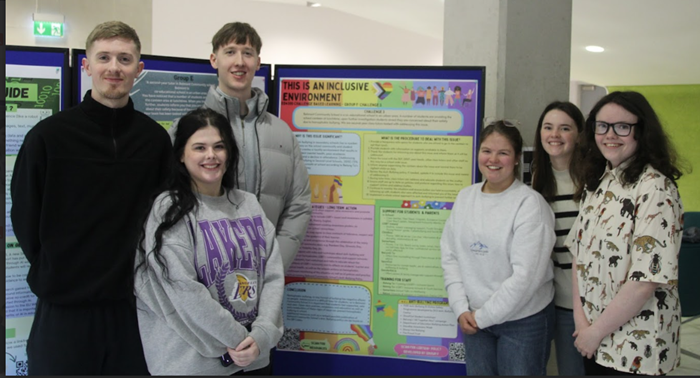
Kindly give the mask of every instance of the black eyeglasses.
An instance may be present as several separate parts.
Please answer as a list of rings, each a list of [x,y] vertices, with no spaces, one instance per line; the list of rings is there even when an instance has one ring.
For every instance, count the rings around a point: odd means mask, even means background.
[[[484,128],[495,124],[499,122],[502,122],[505,126],[510,127],[516,127],[520,126],[520,122],[518,120],[514,119],[499,119],[490,117],[486,117],[483,121]]]
[[[602,135],[606,135],[611,126],[616,135],[621,136],[626,136],[630,135],[633,126],[635,126],[638,124],[621,123],[623,122],[615,123],[609,123],[602,121],[596,121],[595,126],[595,134]]]

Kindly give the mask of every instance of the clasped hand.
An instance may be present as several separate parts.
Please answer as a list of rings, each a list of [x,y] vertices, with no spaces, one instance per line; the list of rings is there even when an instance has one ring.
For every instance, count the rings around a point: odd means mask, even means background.
[[[479,330],[475,317],[475,312],[471,311],[461,313],[458,319],[458,321],[461,329],[463,333],[470,335],[474,334]]]
[[[575,331],[572,336],[575,338],[574,345],[579,352],[580,352],[582,356],[589,359],[593,357],[602,340],[603,336],[599,335],[595,327],[589,326],[580,328]]]
[[[260,352],[259,348],[256,342],[252,337],[248,336],[234,349],[227,347],[227,350],[233,361],[237,366],[244,367],[249,365],[259,356]]]

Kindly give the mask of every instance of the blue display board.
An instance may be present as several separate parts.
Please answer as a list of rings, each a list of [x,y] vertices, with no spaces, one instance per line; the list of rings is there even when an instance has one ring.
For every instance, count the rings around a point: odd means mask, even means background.
[[[287,273],[283,305],[285,333],[277,347],[274,368],[277,375],[464,375],[462,337],[456,319],[447,302],[441,268],[439,238],[457,193],[463,188],[480,180],[476,158],[484,107],[485,67],[387,67],[275,65],[275,102],[280,116],[296,134],[310,178],[313,212],[304,243]]]
[[[69,67],[69,50],[65,48],[34,47],[30,46],[15,46],[9,45],[5,47],[6,65],[6,81],[8,80],[7,67],[11,65],[26,67],[41,67],[56,68],[60,69],[61,86],[60,91],[61,96],[60,110],[65,109],[69,104],[67,99],[69,94],[71,73]],[[27,72],[26,68],[23,72]]]
[[[5,144],[6,154],[5,164],[6,180],[5,255],[6,267],[5,286],[6,298],[5,302],[6,354],[5,375],[27,375],[26,343],[33,320],[36,301],[36,297],[31,291],[26,281],[29,265],[15,236],[10,218],[11,202],[9,194],[9,185],[17,155],[26,134],[37,122],[65,109],[68,97],[68,87],[70,71],[68,65],[68,49],[32,47],[6,46],[6,77],[6,102]]]

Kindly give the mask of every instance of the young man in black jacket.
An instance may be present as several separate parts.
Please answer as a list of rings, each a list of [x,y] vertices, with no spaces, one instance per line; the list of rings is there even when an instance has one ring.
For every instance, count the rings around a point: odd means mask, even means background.
[[[40,122],[28,133],[18,154],[11,184],[12,207],[11,218],[15,234],[31,266],[26,280],[38,299],[35,316],[27,344],[29,375],[148,375],[140,340],[133,294],[133,264],[140,217],[151,195],[163,181],[172,153],[168,133],[153,120],[135,109],[129,95],[135,79],[144,68],[140,58],[140,41],[134,29],[121,22],[113,21],[98,25],[87,38],[83,67],[92,80],[92,87],[80,105],[52,116]]]

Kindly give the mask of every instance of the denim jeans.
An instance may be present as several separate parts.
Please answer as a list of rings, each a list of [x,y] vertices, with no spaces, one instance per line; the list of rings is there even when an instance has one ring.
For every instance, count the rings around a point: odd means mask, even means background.
[[[556,317],[555,330],[555,347],[558,372],[558,376],[581,376],[585,375],[584,362],[583,358],[574,345],[574,337],[571,335],[575,332],[575,327],[573,315],[573,311],[561,308],[555,308]]]
[[[463,335],[467,375],[546,375],[546,368],[550,352],[551,341],[553,336],[555,319],[554,305],[551,303],[541,311],[525,318],[507,322],[479,330],[473,335]]]

